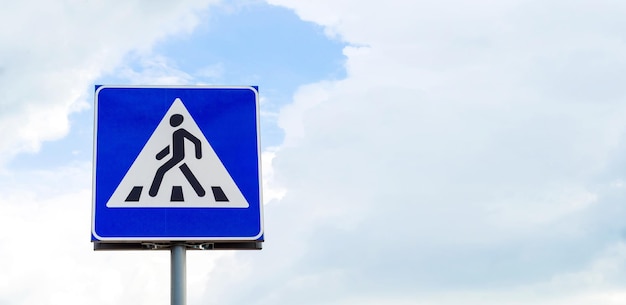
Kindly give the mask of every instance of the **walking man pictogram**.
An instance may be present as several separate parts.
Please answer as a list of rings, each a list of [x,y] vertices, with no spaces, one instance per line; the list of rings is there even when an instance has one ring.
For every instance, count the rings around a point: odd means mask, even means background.
[[[177,128],[172,135],[172,145],[167,146],[156,155],[156,160],[161,160],[170,153],[170,146],[171,148],[172,157],[163,164],[157,170],[150,188],[149,193],[150,197],[155,197],[158,193],[162,181],[166,172],[173,168],[183,161],[185,157],[185,139],[191,141],[195,147],[195,156],[198,160],[202,158],[202,149],[200,140],[189,132],[183,128]],[[189,168],[186,163],[183,162],[179,167],[179,168],[194,190],[199,197],[203,197],[205,194],[205,190],[198,181]],[[173,114],[170,118],[170,125],[173,127],[177,127],[181,125],[184,119],[184,117],[180,114]]]

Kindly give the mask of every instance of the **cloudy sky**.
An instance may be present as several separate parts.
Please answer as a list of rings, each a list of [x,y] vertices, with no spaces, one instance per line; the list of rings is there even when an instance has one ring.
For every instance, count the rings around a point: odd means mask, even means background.
[[[538,305],[624,304],[626,297],[626,24],[626,3],[608,0],[513,0],[439,1],[277,0],[95,1],[62,0],[56,1],[2,1],[0,38],[0,304],[169,304],[169,251],[93,252],[90,240],[94,84],[184,84],[259,85],[261,97],[266,242],[262,251],[188,251],[188,304],[328,304],[454,305],[529,304]]]

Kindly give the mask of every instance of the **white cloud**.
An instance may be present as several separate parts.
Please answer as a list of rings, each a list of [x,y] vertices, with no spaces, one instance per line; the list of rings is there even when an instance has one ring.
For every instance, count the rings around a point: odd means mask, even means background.
[[[49,172],[40,171],[24,172],[3,176],[2,197],[0,203],[3,213],[0,214],[0,248],[2,248],[3,258],[0,264],[4,276],[10,280],[0,284],[0,297],[8,302],[20,304],[33,304],[52,301],[60,301],[67,296],[68,302],[73,303],[88,301],[88,291],[98,295],[97,290],[101,288],[96,286],[89,280],[95,268],[103,262],[96,263],[89,242],[90,190],[89,192],[90,164],[81,164],[69,167],[59,168]],[[112,269],[103,271],[99,276],[105,279],[103,287],[112,288],[119,280],[114,276],[120,273]]]
[[[0,31],[0,39],[3,45],[0,57],[0,130],[4,131],[0,140],[0,164],[4,163],[12,156],[20,152],[38,150],[42,141],[58,139],[67,133],[69,127],[68,114],[89,107],[86,98],[95,78],[104,73],[112,71],[129,51],[147,51],[155,42],[169,35],[190,31],[198,22],[198,11],[214,1],[126,1],[112,5],[105,1],[67,1],[54,2],[24,1],[4,4],[0,15],[5,25]]]
[[[168,251],[104,251],[94,252],[90,242],[91,200],[91,163],[86,163],[54,168],[48,171],[25,171],[2,174],[0,206],[0,244],[2,277],[0,277],[0,303],[23,304],[61,303],[66,304],[127,304],[148,303],[159,304],[169,299],[169,267],[170,259]],[[211,274],[217,259],[227,260],[233,254],[228,252],[204,252],[194,253],[190,251],[188,255],[188,298],[197,300],[199,295],[207,288],[203,284]]]
[[[227,284],[258,292],[253,298],[224,292],[219,298],[247,304],[344,304],[352,301],[393,304],[566,304],[577,299],[611,303],[625,292],[616,288],[625,281],[617,276],[592,288],[544,286],[539,292],[531,288],[565,274],[593,272],[606,276],[607,269],[591,267],[603,250],[619,244],[625,210],[621,207],[625,194],[613,182],[623,180],[625,93],[621,85],[626,69],[622,25],[625,6],[611,1],[553,1],[405,2],[321,1],[311,2],[275,0],[268,2],[293,8],[302,18],[325,26],[327,31],[353,45],[345,49],[347,79],[304,86],[295,94],[293,104],[283,108],[278,120],[287,137],[273,159],[273,178],[287,190],[283,198],[266,207],[266,248],[259,254],[240,254],[241,259],[250,262],[253,273],[264,275],[264,283],[235,279]]]
[[[262,161],[261,160],[263,190],[262,194],[264,205],[275,200],[280,200],[285,196],[286,190],[279,185],[275,184],[273,165],[272,162],[275,157],[276,153],[276,148],[269,148],[263,152],[261,157]]]
[[[187,73],[179,69],[167,58],[157,55],[145,55],[134,57],[133,58],[140,63],[139,72],[128,66],[124,66],[116,73],[119,78],[127,80],[127,84],[144,85],[187,85],[192,83],[193,77]]]

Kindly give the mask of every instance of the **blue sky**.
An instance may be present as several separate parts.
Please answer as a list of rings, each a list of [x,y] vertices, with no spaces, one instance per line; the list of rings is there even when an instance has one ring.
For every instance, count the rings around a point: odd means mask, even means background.
[[[278,0],[222,2],[215,0],[152,1],[128,0],[111,7],[104,1],[61,1],[50,3],[11,2],[0,13],[5,26],[0,31],[0,261],[0,304],[107,304],[166,303],[169,297],[169,252],[93,252],[89,237],[91,209],[93,94],[95,84],[198,84],[259,85],[261,94],[264,210],[266,240],[263,251],[194,251],[188,255],[188,304],[392,304],[466,305],[525,304],[542,305],[623,304],[625,299],[626,219],[626,94],[621,84],[626,80],[625,5],[614,1],[519,0],[503,1],[317,1]]]

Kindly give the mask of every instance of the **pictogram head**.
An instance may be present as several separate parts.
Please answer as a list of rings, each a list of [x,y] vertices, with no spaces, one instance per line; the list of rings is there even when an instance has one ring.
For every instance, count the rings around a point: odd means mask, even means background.
[[[184,119],[182,115],[180,114],[173,114],[170,118],[170,124],[172,127],[176,127],[182,124],[182,123]]]

